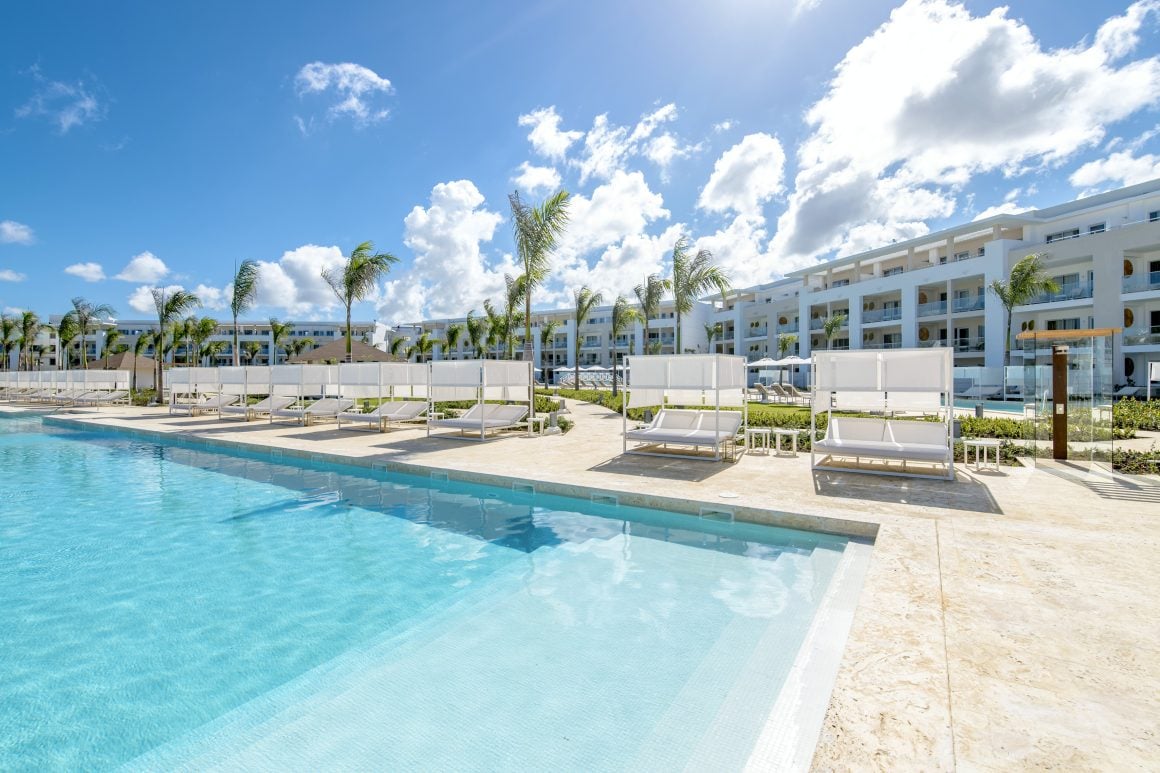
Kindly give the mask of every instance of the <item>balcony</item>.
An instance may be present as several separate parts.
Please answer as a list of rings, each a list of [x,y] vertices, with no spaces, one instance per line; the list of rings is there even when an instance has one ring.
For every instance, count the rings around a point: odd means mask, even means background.
[[[1024,305],[1030,305],[1079,300],[1093,298],[1093,285],[1089,282],[1082,283],[1070,283],[1061,285],[1058,291],[1041,293],[1030,300]]]
[[[784,334],[795,334],[799,332],[799,324],[796,320],[795,322],[777,326],[776,330],[779,335]]]
[[[901,340],[894,340],[890,341],[863,341],[862,348],[865,349],[889,349],[902,348],[902,344]]]
[[[864,324],[888,321],[893,321],[901,319],[902,315],[902,311],[901,307],[888,307],[878,310],[864,311],[862,314],[862,323]]]
[[[810,330],[822,330],[827,320],[826,318],[819,318],[817,319],[812,319],[810,323]],[[843,320],[842,328],[846,327],[848,323],[848,314],[844,311],[835,311],[834,316],[841,315],[847,318]]]
[[[954,298],[950,306],[952,313],[966,313],[983,310],[985,306],[985,295],[979,295],[971,297]],[[939,301],[920,304],[917,308],[917,317],[941,316],[946,315],[948,308],[948,301]]]
[[[1126,293],[1147,291],[1152,290],[1160,290],[1160,272],[1150,272],[1138,276],[1124,277],[1122,281],[1122,292]]]
[[[1123,346],[1147,346],[1160,345],[1160,327],[1154,327],[1148,332],[1138,332],[1140,331],[1126,332],[1123,335]]]
[[[768,327],[759,327],[755,328],[748,328],[745,335],[746,338],[765,338],[768,334]]]
[[[983,353],[985,345],[985,339],[981,337],[970,337],[966,338],[958,338],[950,341],[941,339],[937,340],[919,341],[918,344],[919,348],[953,346],[955,353],[965,354],[972,353]]]
[[[946,314],[947,308],[947,301],[938,301],[919,304],[917,308],[917,317],[941,316]]]

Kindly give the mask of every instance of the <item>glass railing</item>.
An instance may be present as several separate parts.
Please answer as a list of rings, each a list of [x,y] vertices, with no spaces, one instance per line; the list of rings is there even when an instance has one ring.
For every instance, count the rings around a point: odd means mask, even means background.
[[[954,339],[950,341],[943,339],[920,341],[918,343],[919,348],[953,346],[955,353],[983,352],[985,345],[985,339],[982,337],[967,337]]]
[[[746,338],[766,337],[768,334],[768,327],[760,327],[758,328],[749,328],[746,333]]]
[[[1124,277],[1122,281],[1122,292],[1137,292],[1160,289],[1160,271],[1146,273],[1138,276]]]
[[[818,319],[812,319],[810,323],[810,330],[819,330],[823,328],[827,320],[823,317]],[[847,313],[843,311],[841,312],[835,312],[835,315],[841,314],[845,317]],[[848,320],[844,320],[842,327],[844,327],[848,324]]]
[[[799,330],[799,324],[797,321],[783,325],[778,325],[776,329],[778,334],[782,334],[797,333]]]
[[[952,305],[953,312],[958,313],[977,311],[985,308],[985,296],[981,295],[977,295],[972,297],[955,298]]]
[[[947,305],[946,301],[937,301],[920,304],[918,306],[918,316],[922,317],[940,315],[945,315],[947,310]]]
[[[887,349],[902,348],[902,342],[899,340],[894,340],[890,341],[864,341],[862,345],[862,349]]]
[[[1150,345],[1160,344],[1160,329],[1154,328],[1149,332],[1125,332],[1123,335],[1123,345],[1127,346]]]
[[[1069,283],[1061,285],[1059,291],[1041,293],[1028,301],[1028,305],[1093,298],[1093,287],[1091,283],[1083,283]]]
[[[862,320],[863,324],[887,321],[899,320],[902,316],[902,311],[901,307],[890,307],[881,309],[862,312]]]

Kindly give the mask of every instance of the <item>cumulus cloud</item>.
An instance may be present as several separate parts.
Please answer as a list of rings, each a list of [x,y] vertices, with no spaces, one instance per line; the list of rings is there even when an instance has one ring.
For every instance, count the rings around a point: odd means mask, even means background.
[[[722,133],[730,130],[736,125],[736,121],[731,119],[727,119],[713,124],[712,128],[715,133]]]
[[[148,250],[133,257],[115,278],[124,281],[143,283],[156,283],[169,274],[169,270],[165,263]]]
[[[1084,194],[1098,192],[1101,188],[1130,185],[1160,177],[1160,156],[1148,153],[1137,155],[1131,149],[1112,153],[1106,157],[1083,164],[1070,175],[1069,182],[1075,187],[1085,189]]]
[[[151,316],[156,314],[156,307],[152,292],[155,288],[149,285],[137,287],[128,297],[128,305],[137,312]],[[171,295],[175,292],[185,290],[183,286],[174,284],[166,286],[162,288],[167,295]]]
[[[461,316],[471,309],[479,309],[484,299],[497,297],[504,286],[504,273],[519,273],[509,254],[498,260],[488,260],[480,246],[491,240],[503,218],[501,214],[488,210],[483,196],[471,180],[459,180],[437,184],[432,188],[428,207],[415,206],[404,220],[404,243],[416,254],[408,274],[386,284],[378,309],[381,318],[391,323],[413,322],[425,318]]]
[[[554,161],[563,160],[569,147],[584,135],[580,131],[564,131],[559,128],[563,118],[556,113],[555,106],[543,107],[518,117],[518,126],[531,127],[528,139],[537,153]]]
[[[547,167],[535,166],[526,161],[520,165],[518,174],[514,176],[511,180],[518,190],[526,192],[533,195],[539,191],[554,191],[559,189],[562,183],[561,174],[553,167]]]
[[[384,120],[390,112],[377,103],[380,96],[393,93],[391,82],[368,68],[354,63],[325,63],[316,61],[305,65],[300,69],[295,78],[296,89],[300,97],[310,94],[332,94],[337,100],[328,107],[327,114],[331,120],[346,117],[352,118],[357,128]],[[299,128],[305,133],[308,128],[308,123],[296,115]]]
[[[26,277],[26,275],[10,269],[0,269],[0,281],[7,282],[18,282],[23,281]]]
[[[816,8],[821,4],[822,0],[794,0],[792,14],[795,18]]]
[[[759,215],[764,204],[783,190],[785,153],[778,139],[763,132],[748,135],[718,158],[708,182],[698,198],[697,207],[713,212],[732,212],[752,217]]]
[[[83,262],[67,266],[64,270],[65,273],[82,279],[87,282],[97,282],[105,279],[106,276],[101,265],[95,262]]]
[[[32,243],[35,239],[33,231],[29,226],[12,220],[0,221],[0,243],[8,243],[28,245]]]
[[[229,307],[229,295],[226,288],[218,288],[199,283],[192,291],[199,299],[203,308],[220,311]]]
[[[290,316],[305,316],[320,310],[329,310],[337,307],[337,299],[321,276],[322,271],[341,268],[345,263],[345,258],[338,246],[322,246],[309,244],[287,251],[276,261],[258,261],[259,274],[257,296],[257,304],[264,307],[284,309]],[[223,290],[224,297],[228,298],[232,291],[230,285]]]
[[[674,135],[667,133],[660,135],[663,139],[654,136],[660,125],[676,120],[678,113],[676,106],[670,103],[642,116],[632,128],[612,124],[606,114],[597,115],[591,128],[584,136],[581,156],[569,162],[580,170],[580,181],[582,185],[591,178],[609,180],[615,172],[624,170],[627,159],[635,155],[645,155],[665,169],[674,158],[692,153],[693,147],[683,147]]]
[[[805,114],[813,133],[798,147],[798,173],[771,247],[780,261],[797,262],[862,243],[867,232],[886,240],[924,232],[921,221],[953,214],[957,192],[976,174],[999,170],[1010,177],[1062,162],[1103,140],[1108,125],[1160,101],[1160,57],[1121,62],[1135,47],[1143,20],[1157,8],[1153,0],[1138,2],[1100,27],[1092,42],[1056,50],[1044,50],[1023,21],[1009,18],[1005,6],[977,18],[961,5],[943,0],[910,0],[892,12],[890,19],[845,55],[823,97]]]
[[[94,92],[98,87],[80,80],[73,82],[54,81],[43,75],[39,67],[34,65],[27,72],[37,84],[37,90],[28,101],[16,109],[15,113],[18,118],[43,118],[55,126],[58,133],[64,135],[73,128],[104,117],[105,108]]]

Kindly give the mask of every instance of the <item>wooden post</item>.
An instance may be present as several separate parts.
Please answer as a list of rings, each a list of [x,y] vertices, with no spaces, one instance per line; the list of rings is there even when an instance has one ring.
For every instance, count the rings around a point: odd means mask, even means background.
[[[1053,398],[1052,428],[1053,436],[1053,458],[1057,460],[1068,460],[1068,422],[1067,409],[1068,387],[1068,345],[1055,345],[1052,350]]]

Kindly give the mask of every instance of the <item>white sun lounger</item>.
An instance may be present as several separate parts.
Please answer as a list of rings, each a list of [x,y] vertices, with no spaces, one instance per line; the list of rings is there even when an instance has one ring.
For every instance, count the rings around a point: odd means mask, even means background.
[[[224,419],[228,417],[240,416],[247,422],[266,416],[273,410],[278,410],[286,408],[295,402],[295,398],[283,396],[270,396],[252,405],[234,405],[224,406],[219,409],[219,418]]]
[[[495,432],[520,426],[528,414],[528,406],[517,404],[506,405],[500,404],[485,403],[474,405],[460,417],[429,420],[428,427],[455,429],[461,430],[461,438],[467,438],[467,433],[479,433],[479,437],[474,439],[483,440],[489,431]]]
[[[112,404],[118,402],[128,402],[128,392],[123,390],[116,390],[112,391],[99,391],[88,393],[77,398],[74,403],[80,405],[93,405]]]
[[[365,424],[382,432],[388,431],[391,422],[400,422],[413,421],[420,418],[428,409],[428,405],[425,401],[409,400],[397,400],[382,403],[371,412],[359,412],[347,411],[339,413],[337,417],[338,427],[342,426],[343,422],[354,424]]]
[[[198,416],[204,413],[219,411],[224,406],[232,405],[239,400],[239,395],[220,394],[212,397],[207,397],[195,403],[174,403],[169,406],[169,415],[181,415]]]
[[[626,431],[625,436],[626,440],[642,444],[637,449],[648,447],[686,446],[694,449],[709,448],[715,453],[711,460],[720,459],[719,453],[723,451],[728,455],[730,445],[736,447],[736,436],[744,421],[744,415],[738,411],[675,409],[666,408],[659,411],[649,426]],[[658,455],[657,453],[639,450],[629,450],[628,453]]]
[[[891,420],[872,418],[834,416],[830,418],[824,438],[813,443],[812,452],[823,457],[852,459],[857,463],[864,459],[871,460],[900,461],[905,471],[907,462],[919,462],[946,466],[946,474],[939,477],[950,478],[952,457],[945,424],[918,420]],[[814,469],[843,469],[815,464]]]
[[[269,415],[271,423],[277,419],[293,419],[307,427],[319,419],[334,419],[341,413],[347,411],[354,406],[355,400],[343,398],[321,398],[308,406],[302,407],[290,407],[271,410]]]

